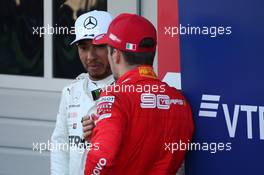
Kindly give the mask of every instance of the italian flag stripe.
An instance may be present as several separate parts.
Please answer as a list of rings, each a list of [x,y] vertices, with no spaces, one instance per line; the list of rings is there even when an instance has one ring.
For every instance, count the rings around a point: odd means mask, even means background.
[[[131,50],[136,50],[136,44],[126,43],[126,49]]]

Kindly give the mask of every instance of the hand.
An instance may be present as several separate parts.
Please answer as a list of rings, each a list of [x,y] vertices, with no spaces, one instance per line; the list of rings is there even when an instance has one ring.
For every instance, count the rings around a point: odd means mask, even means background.
[[[83,129],[83,136],[86,141],[89,141],[92,134],[92,131],[95,126],[95,123],[93,119],[93,113],[91,116],[87,116],[83,117],[82,121]]]

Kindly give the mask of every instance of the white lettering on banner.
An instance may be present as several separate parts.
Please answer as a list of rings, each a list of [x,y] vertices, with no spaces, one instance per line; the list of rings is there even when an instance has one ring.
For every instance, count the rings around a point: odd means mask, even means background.
[[[253,114],[258,112],[259,118],[259,126],[260,140],[264,140],[264,107],[262,106],[242,105],[237,105],[239,104],[234,105],[234,107],[233,114],[230,110],[227,104],[222,104],[224,116],[226,123],[229,135],[232,138],[234,138],[236,134],[236,130],[239,116],[240,112],[246,112],[247,122],[247,138],[249,139],[253,139],[253,125],[252,127],[253,120],[252,116]],[[202,117],[217,117],[217,111],[214,110],[218,110],[218,103],[204,103],[203,100],[211,101],[215,101],[216,102],[220,100],[220,96],[214,95],[203,95],[202,97],[202,101],[200,107],[200,108],[205,109],[207,109],[207,111],[199,110],[199,116]]]
[[[264,140],[264,107],[260,106],[259,109],[259,123],[260,135],[260,139],[263,140]]]
[[[252,139],[253,137],[253,133],[252,135],[253,130],[252,125],[252,112],[257,112],[258,108],[257,106],[241,105],[235,105],[234,111],[232,125],[231,122],[230,116],[227,104],[223,104],[224,115],[226,120],[226,125],[227,123],[228,131],[231,138],[235,137],[235,133],[238,120],[239,112],[239,108],[241,112],[242,111],[245,111],[247,115],[247,135],[248,139]],[[263,129],[260,126],[260,133],[261,133]],[[259,121],[261,126],[261,118],[259,118],[260,119]],[[264,139],[261,136],[260,134],[260,139]]]
[[[229,112],[228,107],[226,104],[225,104],[221,105],[223,106],[224,115],[226,122],[229,134],[229,136],[233,138],[235,137],[235,133],[238,119],[239,109],[239,105],[235,105],[233,117],[233,120],[231,124],[231,120]]]
[[[217,101],[218,103],[220,99],[220,96],[218,95],[211,95],[203,94],[202,97],[202,101],[200,105],[200,108],[204,110],[199,110],[199,116],[208,117],[215,117],[217,116],[217,112],[215,111],[211,111],[214,110],[218,110],[218,105]]]
[[[258,108],[257,106],[241,105],[241,111],[246,111],[247,113],[247,130],[248,138],[252,139],[252,112],[257,112],[257,108]]]

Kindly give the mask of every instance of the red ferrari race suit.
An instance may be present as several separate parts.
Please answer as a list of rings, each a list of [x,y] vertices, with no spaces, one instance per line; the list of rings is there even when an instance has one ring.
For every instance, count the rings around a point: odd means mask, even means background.
[[[116,175],[175,175],[184,160],[184,156],[187,150],[181,150],[174,147],[172,151],[172,145],[183,143],[188,144],[191,140],[194,128],[191,109],[184,96],[176,89],[157,79],[157,78],[151,66],[140,66],[129,71],[119,78],[115,85],[110,87],[102,93],[97,106],[98,119],[92,137],[91,142],[99,146],[98,150],[90,150],[87,157],[85,169],[85,175],[94,175],[98,174],[103,175],[107,174]]]

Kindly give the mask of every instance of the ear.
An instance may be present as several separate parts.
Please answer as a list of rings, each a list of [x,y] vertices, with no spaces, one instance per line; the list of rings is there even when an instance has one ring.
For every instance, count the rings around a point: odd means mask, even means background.
[[[113,60],[115,64],[120,64],[121,58],[121,51],[117,49],[114,49],[114,53],[112,53],[116,55],[113,57]]]

